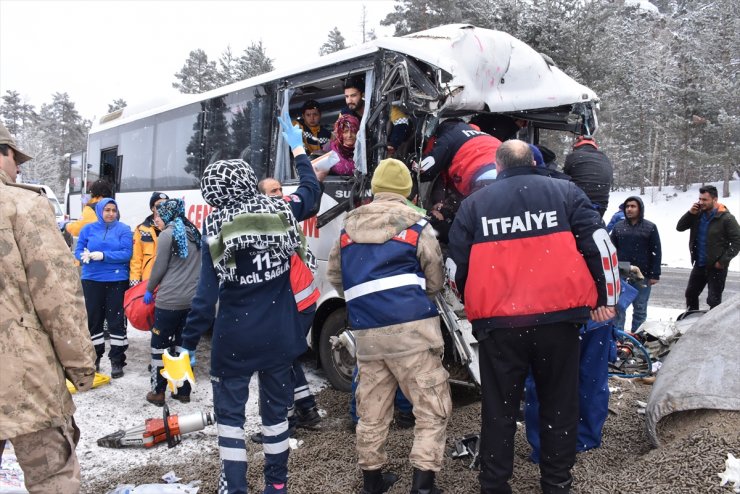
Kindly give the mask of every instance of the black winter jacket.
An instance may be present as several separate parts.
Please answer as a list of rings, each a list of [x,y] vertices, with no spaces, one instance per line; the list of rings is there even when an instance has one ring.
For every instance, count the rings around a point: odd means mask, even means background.
[[[661,262],[662,256],[660,239],[657,227],[654,223],[644,219],[644,203],[638,196],[631,196],[625,200],[624,205],[629,201],[636,201],[640,209],[639,219],[633,226],[627,218],[616,223],[610,237],[617,250],[617,254],[620,261],[628,261],[633,265],[638,266],[646,279],[659,279],[661,272]]]
[[[599,213],[603,216],[608,206],[609,196],[613,175],[613,167],[611,162],[605,154],[591,145],[586,144],[580,146],[567,155],[564,163],[563,172],[571,177],[572,181],[582,189],[593,203],[598,206]]]
[[[718,203],[718,209],[714,217],[710,222],[707,237],[707,265],[711,266],[718,262],[725,268],[729,267],[730,262],[740,251],[740,226],[735,218],[724,205]],[[697,239],[700,220],[700,214],[692,214],[688,211],[680,219],[676,227],[678,231],[684,231],[690,228],[690,239],[689,243],[692,265],[696,263],[698,254],[697,245]]]

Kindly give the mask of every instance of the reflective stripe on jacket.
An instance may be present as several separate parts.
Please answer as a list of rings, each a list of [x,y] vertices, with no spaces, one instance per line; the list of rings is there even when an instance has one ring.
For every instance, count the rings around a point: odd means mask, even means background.
[[[299,313],[305,310],[314,304],[318,300],[320,293],[316,286],[313,274],[308,266],[303,261],[298,254],[294,254],[291,258],[290,279],[291,287],[293,291]]]
[[[133,254],[130,263],[130,271],[129,278],[133,281],[140,281],[150,279],[152,269],[156,255],[159,230],[153,225],[153,215],[149,215],[144,222],[136,227],[133,234]]]
[[[425,293],[426,283],[425,276],[417,257],[417,248],[419,236],[427,221],[423,219],[381,244],[355,243],[343,229],[340,240],[342,273],[345,299],[347,303],[349,323],[353,329],[365,329],[382,327],[438,316],[437,308]]]

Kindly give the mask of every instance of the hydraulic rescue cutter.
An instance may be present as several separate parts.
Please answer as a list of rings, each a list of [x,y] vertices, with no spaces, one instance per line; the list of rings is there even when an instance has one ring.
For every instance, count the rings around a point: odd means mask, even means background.
[[[102,447],[118,448],[143,446],[148,448],[165,441],[170,449],[180,443],[183,434],[199,431],[208,426],[216,423],[215,417],[212,411],[203,411],[180,416],[170,414],[166,403],[163,408],[163,419],[148,418],[143,425],[125,430],[121,430],[98,439],[97,444]]]

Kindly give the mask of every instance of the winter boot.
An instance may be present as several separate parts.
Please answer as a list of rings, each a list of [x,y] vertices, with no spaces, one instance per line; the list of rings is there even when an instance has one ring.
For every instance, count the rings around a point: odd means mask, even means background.
[[[315,406],[304,410],[296,407],[295,413],[297,417],[296,427],[312,427],[318,425],[321,420],[321,418]]]
[[[541,482],[540,482],[543,494],[568,494],[572,491],[570,490],[573,480],[572,475],[568,480],[560,483],[551,483],[541,479]]]
[[[275,484],[270,484],[266,485],[263,494],[287,494],[287,483],[277,483]]]
[[[100,365],[101,357],[97,357],[95,361],[95,371],[98,372],[100,371]]]
[[[171,398],[179,401],[182,403],[190,403],[191,400],[189,395],[183,395],[172,393],[170,395]]]
[[[123,366],[126,364],[115,362],[111,362],[111,377],[115,379],[123,377],[124,373],[123,370]]]
[[[153,391],[149,391],[146,396],[146,400],[150,403],[160,407],[164,406],[165,402],[165,393],[163,392],[157,393]]]
[[[425,471],[414,468],[413,473],[412,487],[411,488],[410,494],[441,494],[444,492],[435,486],[435,471]]]
[[[363,470],[363,488],[360,494],[383,494],[387,492],[394,483],[398,480],[398,476],[391,472],[383,472],[379,469],[377,470]]]

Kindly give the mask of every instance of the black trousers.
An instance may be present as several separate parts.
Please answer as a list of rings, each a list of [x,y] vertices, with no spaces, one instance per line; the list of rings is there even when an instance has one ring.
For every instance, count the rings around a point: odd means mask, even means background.
[[[708,289],[707,303],[711,309],[718,305],[722,302],[722,294],[724,290],[728,271],[727,269],[717,269],[712,266],[708,267],[701,267],[694,265],[690,274],[688,283],[685,292],[686,302],[688,310],[699,310],[699,297],[706,286]]]
[[[88,327],[98,360],[103,356],[105,349],[105,343],[103,331],[104,321],[107,321],[110,338],[110,344],[109,357],[111,362],[123,365],[126,359],[125,353],[128,347],[126,322],[124,315],[123,304],[124,294],[129,286],[128,280],[121,281],[103,282],[87,280],[82,280],[82,284],[88,319]]]
[[[525,380],[531,366],[540,401],[541,484],[544,492],[566,492],[572,480],[570,471],[575,461],[579,407],[578,403],[579,339],[579,326],[571,323],[560,323],[533,327],[497,329],[489,333],[489,337],[480,341],[480,366],[482,397],[482,424],[480,450],[481,470],[479,477],[482,494],[511,494],[511,488],[508,483],[513,473],[514,445],[517,418]]]

